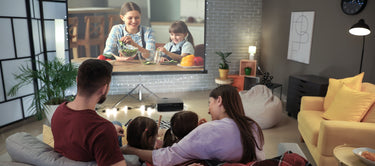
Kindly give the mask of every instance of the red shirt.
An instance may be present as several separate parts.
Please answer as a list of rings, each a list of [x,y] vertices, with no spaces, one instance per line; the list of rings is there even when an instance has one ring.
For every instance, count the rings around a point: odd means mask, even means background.
[[[80,161],[96,161],[99,166],[104,165],[109,165],[114,164],[124,159],[118,143],[117,134],[114,125],[107,120],[101,117],[93,110],[72,110],[66,106],[67,102],[65,102],[57,108],[51,120],[51,127],[54,139],[54,149],[66,157],[73,160]]]

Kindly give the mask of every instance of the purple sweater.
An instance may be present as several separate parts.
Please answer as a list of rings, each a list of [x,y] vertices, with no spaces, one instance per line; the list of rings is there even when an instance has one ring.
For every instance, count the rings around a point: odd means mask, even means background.
[[[237,126],[233,120],[229,118],[224,118],[224,119],[212,121],[202,124],[192,131],[180,141],[174,144],[170,147],[164,148],[159,149],[152,152],[153,164],[156,166],[161,166],[174,165],[194,159],[214,159],[222,161],[236,162],[240,161],[243,152],[240,134],[240,132]],[[264,160],[265,156],[264,152],[256,149],[257,160]],[[259,143],[259,139],[256,134],[258,132],[254,131],[257,140]]]

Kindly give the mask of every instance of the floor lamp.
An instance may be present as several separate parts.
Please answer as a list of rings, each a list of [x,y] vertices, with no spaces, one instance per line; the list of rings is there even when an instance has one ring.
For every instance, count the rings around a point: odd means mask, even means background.
[[[362,71],[362,67],[364,52],[365,40],[365,36],[369,35],[371,32],[369,26],[365,23],[364,19],[360,19],[358,23],[355,24],[349,29],[349,33],[356,36],[363,36],[363,41],[362,50],[360,66],[359,73],[363,72]]]

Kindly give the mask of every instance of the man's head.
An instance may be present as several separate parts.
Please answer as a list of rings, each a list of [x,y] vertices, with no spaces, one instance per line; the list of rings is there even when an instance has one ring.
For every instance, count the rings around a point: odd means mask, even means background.
[[[111,78],[113,67],[111,64],[106,61],[101,60],[97,59],[88,59],[81,64],[78,70],[77,81],[77,91],[78,95],[84,96],[86,97],[90,97],[100,89],[106,86],[106,90],[108,91],[110,82],[111,82]],[[104,102],[107,91],[106,93],[102,95],[99,102]]]

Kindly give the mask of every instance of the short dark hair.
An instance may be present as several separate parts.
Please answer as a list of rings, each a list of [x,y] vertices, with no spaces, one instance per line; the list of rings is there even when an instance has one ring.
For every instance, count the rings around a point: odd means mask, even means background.
[[[139,6],[136,3],[132,2],[127,2],[125,3],[121,6],[120,15],[124,15],[128,12],[130,11],[134,11],[134,10],[139,12],[141,15],[141,10]]]
[[[108,84],[111,82],[111,78],[113,67],[109,62],[97,59],[89,59],[87,60],[86,60],[79,66],[77,78],[77,90],[80,95],[87,96],[91,96],[95,92],[101,87],[106,84]]]

